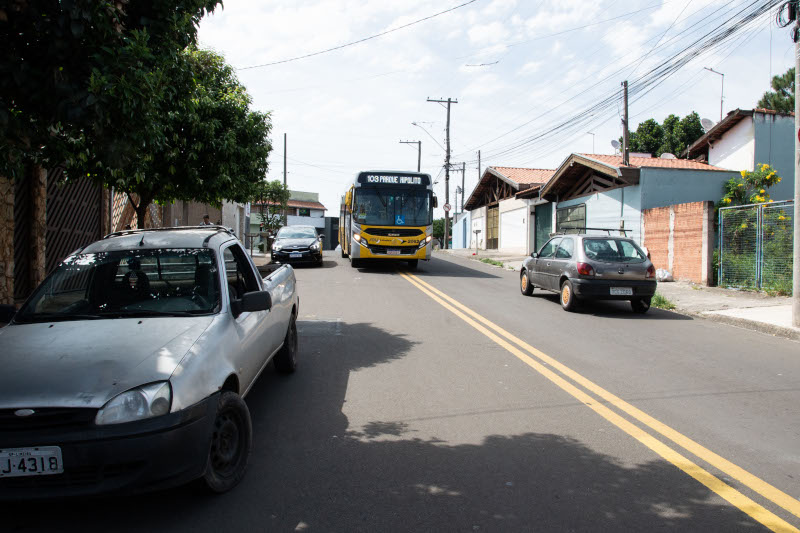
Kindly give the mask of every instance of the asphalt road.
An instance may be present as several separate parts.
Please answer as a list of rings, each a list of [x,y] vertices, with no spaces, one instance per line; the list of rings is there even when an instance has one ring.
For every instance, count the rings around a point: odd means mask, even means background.
[[[289,377],[266,371],[247,398],[254,425],[254,449],[247,477],[233,492],[214,497],[193,486],[143,496],[0,506],[0,530],[9,531],[526,531],[757,531],[800,526],[800,343],[654,309],[644,316],[631,314],[628,304],[610,303],[585,307],[578,313],[563,313],[555,295],[535,291],[531,298],[519,295],[517,273],[440,254],[414,272],[396,266],[356,269],[329,251],[323,268],[298,268],[300,367]]]

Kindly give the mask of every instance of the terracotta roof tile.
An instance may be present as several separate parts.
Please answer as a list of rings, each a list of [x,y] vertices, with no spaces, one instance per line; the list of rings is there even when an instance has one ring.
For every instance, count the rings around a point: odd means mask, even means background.
[[[327,210],[322,203],[316,202],[306,201],[292,200],[290,199],[287,203],[287,207],[300,208],[305,208],[323,210]],[[255,207],[261,204],[253,204]],[[276,205],[278,204],[270,203],[270,205]]]
[[[663,168],[724,171],[728,170],[693,160],[681,159],[670,159],[638,157],[630,157],[630,167],[639,168],[652,167]],[[578,154],[578,155],[598,161],[613,167],[618,167],[622,166],[622,155],[590,154]]]
[[[518,184],[542,184],[547,182],[550,178],[554,174],[555,170],[547,169],[539,169],[512,167],[506,167],[492,166],[496,171]]]

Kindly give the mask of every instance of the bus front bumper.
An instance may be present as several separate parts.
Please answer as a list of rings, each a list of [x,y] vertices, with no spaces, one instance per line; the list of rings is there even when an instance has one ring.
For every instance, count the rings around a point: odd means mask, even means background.
[[[387,246],[365,245],[351,239],[351,257],[361,259],[383,259],[408,260],[430,260],[431,254],[431,242],[421,247],[417,245],[411,246]]]

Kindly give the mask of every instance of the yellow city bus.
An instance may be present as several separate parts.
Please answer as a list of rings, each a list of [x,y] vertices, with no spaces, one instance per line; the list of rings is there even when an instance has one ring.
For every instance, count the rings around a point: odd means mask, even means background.
[[[437,200],[433,193],[433,184],[429,174],[399,171],[365,171],[359,173],[349,185],[342,197],[340,209],[339,240],[343,259],[349,257],[352,266],[357,267],[365,260],[405,260],[411,268],[415,268],[420,260],[429,260],[431,255],[433,209],[437,206]]]

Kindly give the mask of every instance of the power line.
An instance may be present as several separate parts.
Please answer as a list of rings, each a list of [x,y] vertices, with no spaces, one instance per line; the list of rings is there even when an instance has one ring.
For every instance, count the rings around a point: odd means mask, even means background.
[[[351,42],[319,51],[282,60],[257,65],[239,68],[238,70],[246,70],[282,64],[312,57],[338,50],[374,39],[409,27],[464,7],[477,1],[478,0],[470,0],[466,2],[451,8],[389,30],[364,38]]]

